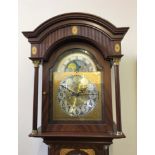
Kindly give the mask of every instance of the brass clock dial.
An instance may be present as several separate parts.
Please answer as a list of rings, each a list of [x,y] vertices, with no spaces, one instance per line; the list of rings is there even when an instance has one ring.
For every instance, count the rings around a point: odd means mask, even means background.
[[[101,92],[101,72],[54,72],[53,78],[54,84],[53,91],[53,119],[56,120],[101,120],[102,118]]]
[[[73,76],[68,76],[68,77],[61,81],[58,90],[58,101],[60,105],[62,110],[67,114],[74,117],[79,116],[85,115],[91,111],[93,110],[96,105],[97,97],[98,99],[98,93],[95,84],[91,83],[86,77],[79,75],[71,75]]]

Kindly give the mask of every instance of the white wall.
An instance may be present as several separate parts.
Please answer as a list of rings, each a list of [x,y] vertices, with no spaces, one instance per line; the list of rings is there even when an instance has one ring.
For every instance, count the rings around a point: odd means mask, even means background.
[[[33,90],[33,66],[31,62],[28,58],[30,55],[30,45],[27,41],[25,37],[21,33],[21,31],[30,31],[34,30],[37,26],[46,20],[56,15],[69,12],[84,12],[94,14],[108,20],[116,26],[118,27],[125,26],[129,26],[130,29],[122,42],[122,51],[124,55],[121,62],[120,67],[121,90],[122,110],[122,116],[123,130],[127,137],[126,139],[114,140],[114,144],[110,148],[110,155],[136,155],[136,0],[131,0],[127,1],[121,0],[80,0],[75,1],[71,0],[19,0],[19,155],[47,155],[47,146],[43,143],[41,139],[33,138],[29,138],[28,135],[31,131],[32,123],[32,112]],[[41,85],[41,79],[40,82]],[[40,124],[40,118],[39,121]]]

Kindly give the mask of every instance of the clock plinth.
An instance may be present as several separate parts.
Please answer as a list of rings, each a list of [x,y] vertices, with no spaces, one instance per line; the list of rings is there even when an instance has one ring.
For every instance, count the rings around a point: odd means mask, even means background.
[[[121,110],[119,78],[119,62],[122,56],[121,51],[121,41],[129,28],[118,28],[102,18],[93,15],[82,13],[68,13],[52,18],[42,24],[32,32],[22,32],[28,39],[32,46],[31,49],[31,55],[30,59],[34,62],[34,74],[35,72],[34,85],[33,114],[32,133],[28,136],[43,139],[44,143],[48,145],[48,155],[109,155],[109,147],[114,139],[126,138],[122,131],[121,116]],[[41,127],[37,129],[38,107],[38,79],[39,67],[40,61],[43,69],[42,76],[42,118]],[[111,68],[114,67],[115,77],[116,114],[116,123],[113,119],[112,94],[111,81]]]

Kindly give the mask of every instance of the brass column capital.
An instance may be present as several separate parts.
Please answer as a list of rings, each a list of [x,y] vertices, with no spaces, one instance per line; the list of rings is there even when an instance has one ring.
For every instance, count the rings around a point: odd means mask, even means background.
[[[119,58],[114,58],[113,61],[114,65],[119,65],[121,59]]]
[[[34,67],[39,67],[39,66],[41,62],[40,60],[35,60],[33,61]]]
[[[37,130],[32,130],[32,135],[35,135],[39,132]]]

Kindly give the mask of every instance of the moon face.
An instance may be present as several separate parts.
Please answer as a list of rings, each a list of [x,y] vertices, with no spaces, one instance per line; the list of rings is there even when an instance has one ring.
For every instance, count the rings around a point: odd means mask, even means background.
[[[96,66],[93,60],[86,53],[80,51],[84,51],[81,49],[71,49],[69,52],[71,53],[65,56],[61,59],[59,64],[58,65],[56,70],[59,72],[90,72],[97,71]]]

